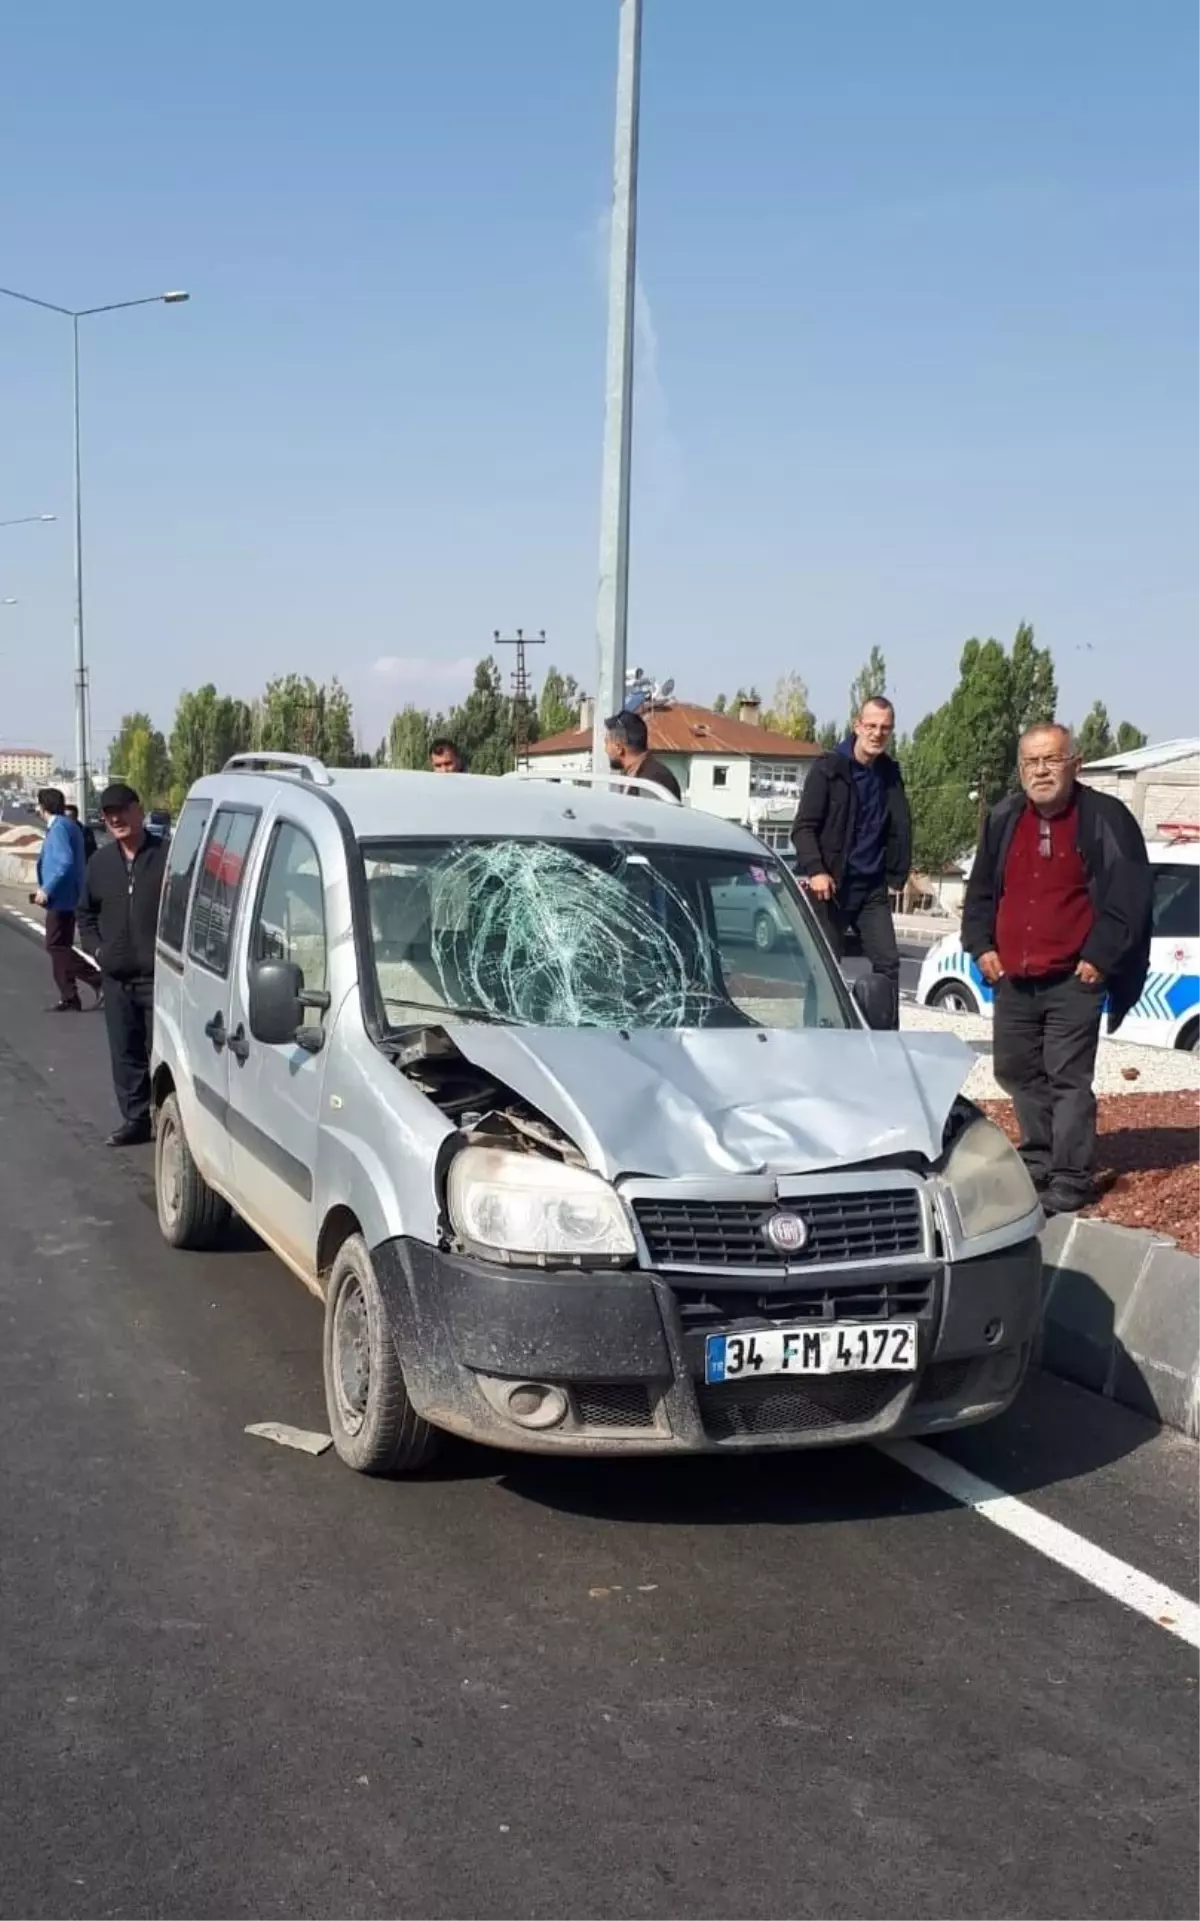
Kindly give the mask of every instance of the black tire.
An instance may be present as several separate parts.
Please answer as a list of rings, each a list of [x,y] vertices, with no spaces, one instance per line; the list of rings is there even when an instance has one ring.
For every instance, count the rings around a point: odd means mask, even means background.
[[[177,1097],[173,1092],[166,1097],[157,1113],[154,1155],[156,1206],[160,1230],[168,1244],[178,1249],[197,1250],[212,1247],[227,1226],[230,1210],[227,1202],[208,1186],[196,1165],[187,1142]]]
[[[430,1461],[440,1445],[441,1435],[413,1410],[407,1394],[385,1306],[366,1245],[361,1236],[352,1235],[341,1245],[331,1269],[326,1291],[323,1360],[327,1412],[334,1445],[341,1460],[357,1472],[379,1475],[415,1473]]]
[[[771,916],[763,910],[756,915],[754,926],[754,943],[757,950],[762,953],[770,953],[774,949],[776,942],[776,928]]]
[[[1189,1052],[1194,1054],[1200,1052],[1200,1022],[1194,1022],[1182,1031],[1176,1044],[1177,1050]]]
[[[979,1002],[972,988],[959,979],[949,979],[939,983],[929,994],[928,1005],[942,1008],[948,1012],[979,1015],[981,1011]]]

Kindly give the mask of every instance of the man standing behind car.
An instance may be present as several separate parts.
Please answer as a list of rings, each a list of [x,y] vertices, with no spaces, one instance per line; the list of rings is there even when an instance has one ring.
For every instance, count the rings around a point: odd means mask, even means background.
[[[896,726],[893,703],[881,696],[866,700],[845,742],[813,763],[804,783],[792,835],[799,877],[806,883],[836,956],[843,957],[848,937],[856,936],[876,978],[884,983],[887,1018],[876,1024],[898,1028],[900,961],[888,895],[905,887],[911,866],[911,817],[900,769],[887,753]]]
[[[1095,1199],[1096,1104],[1093,1080],[1102,1013],[1107,999],[1111,1033],[1140,998],[1149,966],[1152,879],[1142,832],[1120,800],[1078,784],[1079,765],[1068,729],[1051,723],[1032,728],[1020,740],[1018,766],[1023,793],[1003,798],[986,817],[966,892],[961,941],[994,991],[994,1072],[1001,1087],[1012,1097],[1021,1132],[1020,1151],[1048,1214],[1072,1212]]]
[[[88,864],[85,888],[77,917],[84,945],[96,957],[102,973],[106,1022],[115,1091],[123,1122],[108,1138],[108,1146],[132,1146],[150,1140],[150,1060],[155,954],[159,900],[168,858],[166,842],[147,834],[139,795],[127,783],[117,782],[104,789],[98,804],[110,837]]]

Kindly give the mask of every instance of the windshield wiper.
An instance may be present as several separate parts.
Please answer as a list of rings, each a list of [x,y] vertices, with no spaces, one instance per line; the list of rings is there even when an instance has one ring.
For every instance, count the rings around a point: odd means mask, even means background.
[[[437,1016],[441,1020],[474,1020],[486,1024],[511,1025],[520,1024],[511,1017],[501,1015],[489,1010],[474,1008],[464,1008],[451,1005],[426,1003],[415,1001],[391,999],[384,996],[384,1007],[411,1009],[419,1013]]]

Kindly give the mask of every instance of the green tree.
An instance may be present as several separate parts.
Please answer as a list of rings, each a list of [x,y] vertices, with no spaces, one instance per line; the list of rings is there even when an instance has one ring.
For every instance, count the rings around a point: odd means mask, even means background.
[[[580,690],[574,676],[564,676],[555,666],[547,669],[542,685],[537,712],[539,737],[543,739],[578,727],[581,696]]]
[[[887,674],[885,658],[878,645],[873,645],[867,660],[852,683],[849,692],[849,712],[851,725],[866,704],[871,699],[886,695],[887,689]]]
[[[417,770],[427,768],[431,733],[428,714],[411,704],[394,716],[390,725],[386,747],[385,764],[391,768]]]
[[[816,738],[819,745],[826,751],[832,751],[837,747],[842,736],[838,724],[834,721],[828,721],[819,728]]]
[[[473,686],[465,701],[452,710],[445,730],[456,743],[469,771],[476,774],[504,774],[513,767],[513,725],[512,702],[503,692],[500,670],[496,661],[490,655],[478,661]]]
[[[1129,753],[1147,745],[1147,734],[1128,721],[1122,721],[1117,728],[1116,739],[1116,751],[1120,753]]]
[[[802,742],[811,742],[815,739],[816,723],[810,706],[807,687],[798,673],[793,671],[780,678],[776,685],[771,705],[761,714],[764,728]]]
[[[1077,732],[1075,744],[1076,753],[1085,766],[1113,754],[1115,745],[1105,705],[1097,699]]]
[[[358,760],[350,697],[336,677],[326,684],[318,684],[311,678],[292,673],[270,681],[253,711],[253,747],[266,751],[311,754],[334,766],[354,766]]]
[[[252,739],[252,714],[246,702],[219,694],[210,682],[198,689],[180,694],[170,737],[170,753],[172,776],[172,807],[178,809],[194,781],[223,767],[231,756],[250,747]]]
[[[159,807],[168,800],[171,781],[171,765],[165,739],[146,712],[138,711],[123,717],[110,751],[109,764],[111,778],[124,780],[136,790],[145,808]]]
[[[1058,694],[1052,656],[1048,650],[1036,646],[1033,626],[1023,621],[1018,627],[1011,654],[1012,706],[1012,728],[1017,738],[1032,725],[1052,721],[1055,716]]]
[[[714,698],[712,704],[712,711],[718,714],[725,714],[728,710],[728,698],[722,693],[718,693]]]

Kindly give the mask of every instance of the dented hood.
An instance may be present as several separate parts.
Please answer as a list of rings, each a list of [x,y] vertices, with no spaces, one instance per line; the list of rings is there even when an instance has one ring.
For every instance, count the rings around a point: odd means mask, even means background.
[[[573,1140],[594,1169],[611,1179],[628,1174],[663,1179],[810,1172],[902,1154],[939,1157],[947,1115],[975,1059],[970,1049],[950,1035],[821,1030],[725,1029],[618,1032],[595,1029],[546,1029],[446,1023],[458,1051],[537,1108]]]

